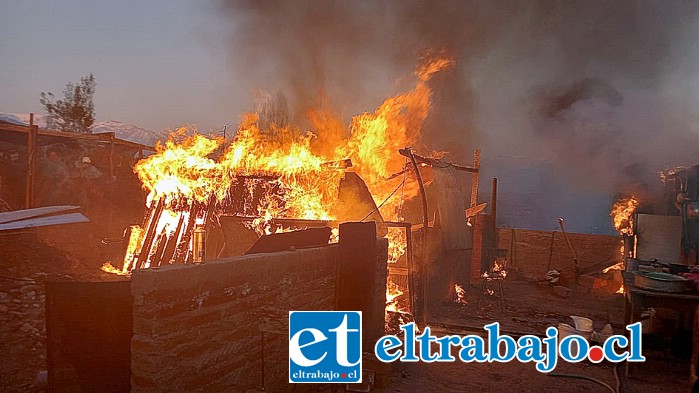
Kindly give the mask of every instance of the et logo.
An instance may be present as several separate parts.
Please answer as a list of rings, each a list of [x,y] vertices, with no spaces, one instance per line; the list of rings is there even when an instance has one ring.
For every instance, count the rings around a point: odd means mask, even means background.
[[[360,383],[362,378],[361,365],[362,350],[361,345],[361,312],[355,311],[289,311],[289,383]]]

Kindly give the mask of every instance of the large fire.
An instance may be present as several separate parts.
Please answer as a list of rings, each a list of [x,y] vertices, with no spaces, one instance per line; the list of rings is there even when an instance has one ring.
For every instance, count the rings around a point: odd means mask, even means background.
[[[287,218],[331,221],[337,218],[339,184],[351,160],[351,167],[366,183],[383,218],[392,221],[401,221],[402,202],[417,195],[418,189],[412,176],[408,176],[404,158],[397,153],[399,149],[408,146],[420,146],[420,132],[430,109],[431,91],[427,83],[433,74],[453,65],[453,61],[443,57],[427,57],[415,72],[416,84],[411,91],[387,99],[372,113],[365,113],[354,117],[346,130],[339,118],[320,109],[309,113],[308,119],[314,130],[304,132],[289,125],[263,119],[264,113],[249,113],[244,115],[234,138],[229,141],[197,134],[186,138],[184,129],[172,134],[165,144],[158,144],[156,154],[140,161],[134,168],[148,194],[146,204],[148,209],[143,225],[131,227],[127,250],[120,269],[106,262],[102,270],[112,273],[129,274],[132,270],[170,263],[190,263],[195,261],[192,254],[194,229],[222,209],[233,210],[237,216],[250,218],[249,224],[260,235],[274,233],[282,229],[272,221]],[[406,239],[402,230],[389,230],[389,263],[394,263],[405,253]],[[399,287],[388,286],[388,310],[397,311],[395,299],[403,293]],[[244,203],[231,197],[232,190],[249,196]]]

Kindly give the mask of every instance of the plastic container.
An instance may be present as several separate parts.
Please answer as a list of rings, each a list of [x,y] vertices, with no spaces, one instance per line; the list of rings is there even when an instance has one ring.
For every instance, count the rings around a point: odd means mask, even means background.
[[[575,329],[579,331],[587,333],[591,333],[593,330],[593,322],[591,319],[583,317],[577,316],[570,316],[573,320],[575,325]]]
[[[568,324],[564,323],[559,323],[557,327],[558,333],[558,341],[559,343],[566,337],[573,335],[577,335],[581,336],[589,342],[591,338],[592,332],[586,332],[575,329],[574,327]],[[577,354],[579,350],[578,345],[576,341],[572,342],[570,347],[572,354]]]

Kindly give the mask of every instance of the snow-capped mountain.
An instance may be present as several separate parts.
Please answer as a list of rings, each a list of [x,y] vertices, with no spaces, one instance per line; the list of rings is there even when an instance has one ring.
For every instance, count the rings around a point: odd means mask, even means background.
[[[4,113],[0,112],[0,121],[4,121],[10,123],[20,125],[28,125],[30,114],[20,114]],[[45,128],[47,123],[46,121],[47,115],[43,114],[34,114],[34,124],[40,127]]]
[[[167,139],[168,131],[153,131],[130,124],[117,121],[104,121],[102,122],[95,122],[91,128],[93,134],[97,133],[114,132],[117,138],[147,145],[154,146],[158,140],[163,140]],[[20,114],[4,113],[0,112],[0,121],[4,121],[10,123],[20,125],[28,125],[29,121],[29,114]],[[47,115],[43,114],[34,114],[34,123],[40,127],[45,128]]]
[[[167,137],[168,133],[164,131],[158,132],[139,127],[134,125],[117,121],[107,121],[103,122],[95,122],[91,128],[92,133],[114,132],[116,137],[122,139],[147,145],[154,146],[158,140],[164,141]]]

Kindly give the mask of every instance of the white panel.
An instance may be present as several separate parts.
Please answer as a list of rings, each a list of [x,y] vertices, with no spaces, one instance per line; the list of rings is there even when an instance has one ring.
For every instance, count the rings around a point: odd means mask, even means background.
[[[24,220],[0,224],[0,231],[20,229],[44,226],[86,222],[90,222],[85,216],[80,213],[70,213],[62,215],[33,218]]]
[[[680,263],[681,240],[682,234],[682,220],[680,216],[653,215],[645,214],[638,214],[636,219],[637,251],[637,258],[643,260],[649,260],[654,258],[663,263]]]
[[[52,206],[29,209],[6,212],[0,213],[0,223],[5,223],[17,221],[29,218],[42,216],[56,213],[65,211],[76,210],[80,208],[79,206],[65,205],[66,206]]]

